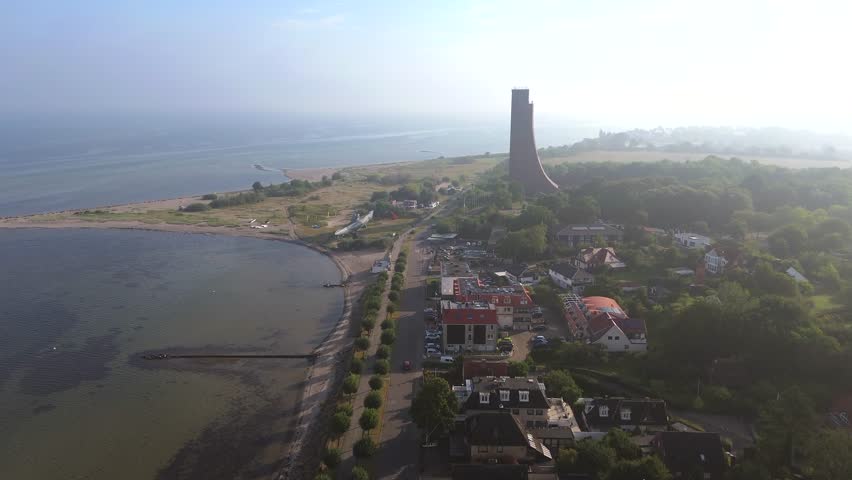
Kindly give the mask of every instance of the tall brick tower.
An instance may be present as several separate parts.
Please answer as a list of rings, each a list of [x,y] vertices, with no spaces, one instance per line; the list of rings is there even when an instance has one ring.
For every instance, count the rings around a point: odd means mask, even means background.
[[[558,190],[558,186],[550,179],[544,171],[537,153],[534,134],[533,121],[533,104],[529,102],[529,89],[512,89],[512,102],[509,171],[511,180],[521,183],[524,187],[527,194],[546,193]]]

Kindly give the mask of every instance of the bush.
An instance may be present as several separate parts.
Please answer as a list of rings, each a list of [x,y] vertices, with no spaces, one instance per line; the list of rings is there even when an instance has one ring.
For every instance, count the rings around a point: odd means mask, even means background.
[[[367,458],[372,456],[376,451],[376,446],[374,441],[370,437],[366,437],[357,441],[353,446],[353,454],[358,458]]]
[[[383,379],[379,376],[378,375],[374,375],[370,378],[369,383],[369,387],[370,385],[371,390],[375,391],[380,390],[383,386]]]
[[[342,435],[348,431],[350,426],[351,418],[350,416],[343,413],[344,412],[340,412],[335,414],[332,418],[330,427],[331,431],[334,435],[338,437]]]
[[[374,430],[379,424],[379,415],[377,410],[372,408],[366,408],[363,412],[359,420],[359,424],[364,431]]]
[[[384,330],[392,330],[394,327],[394,321],[388,318],[384,320],[381,324],[381,329]]]
[[[394,313],[396,311],[396,307],[393,303],[389,303],[386,308],[386,311],[390,314]]]
[[[351,472],[352,476],[352,480],[370,480],[369,474],[365,468],[359,465],[353,467]]]
[[[398,262],[395,266],[395,271],[399,273],[401,273],[405,272],[406,264],[404,263],[400,263]]]
[[[389,361],[385,359],[380,359],[375,362],[373,369],[375,374],[384,375],[388,373],[390,368]]]
[[[209,210],[211,208],[207,204],[201,203],[192,203],[183,208],[183,212],[200,212]]]
[[[381,407],[382,403],[382,397],[378,391],[372,391],[364,398],[364,404],[365,408],[377,409]]]
[[[355,373],[350,373],[345,379],[343,385],[343,392],[350,395],[356,393],[359,385],[360,379],[359,375],[353,374]]]
[[[397,302],[399,300],[400,296],[399,292],[398,291],[394,291],[392,290],[388,295],[388,299],[393,302]]]
[[[327,448],[323,455],[322,461],[328,468],[333,469],[339,465],[341,460],[342,454],[340,450],[336,448]]]
[[[313,477],[313,480],[332,480],[332,478],[328,473],[324,472],[320,472]]]
[[[347,403],[342,403],[337,406],[335,413],[343,413],[351,417],[353,413],[353,408],[351,404]]]
[[[365,315],[363,319],[361,324],[364,329],[368,331],[370,331],[375,327],[376,321],[376,316],[374,315]]]
[[[369,348],[370,344],[369,338],[361,336],[355,339],[354,345],[357,350],[365,351]]]
[[[395,335],[394,331],[389,329],[390,330],[385,330],[381,335],[381,343],[385,345],[391,345],[394,343],[395,339]]]
[[[206,194],[201,197],[202,200],[216,200],[218,197],[218,195],[214,193],[210,193],[212,194]]]
[[[386,345],[380,345],[377,350],[376,355],[377,358],[382,359],[386,359],[390,358],[391,350],[390,346]]]

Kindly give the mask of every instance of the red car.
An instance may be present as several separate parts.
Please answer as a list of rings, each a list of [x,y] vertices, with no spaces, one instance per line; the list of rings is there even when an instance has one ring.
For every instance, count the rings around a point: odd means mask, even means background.
[[[411,370],[411,363],[409,360],[405,360],[403,363],[402,368],[403,366],[403,370],[407,371]]]

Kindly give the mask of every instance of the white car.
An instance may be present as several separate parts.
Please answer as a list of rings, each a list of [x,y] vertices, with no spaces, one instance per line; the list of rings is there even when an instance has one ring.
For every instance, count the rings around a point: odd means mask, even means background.
[[[435,342],[440,340],[442,338],[438,335],[427,335],[425,338],[425,340],[431,343],[431,342]]]
[[[433,348],[430,348],[425,351],[425,355],[428,356],[441,356],[441,354],[440,350],[437,350]]]
[[[440,349],[440,345],[437,345],[439,344],[429,342],[424,345],[424,348],[429,349],[434,349],[438,350]]]

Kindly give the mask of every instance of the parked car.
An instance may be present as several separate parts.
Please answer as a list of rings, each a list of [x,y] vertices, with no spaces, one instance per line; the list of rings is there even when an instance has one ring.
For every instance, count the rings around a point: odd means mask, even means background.
[[[532,327],[533,332],[534,331],[540,331],[547,330],[547,328],[548,328],[546,324],[537,324]]]
[[[440,357],[440,362],[443,363],[454,363],[455,360],[453,356],[448,355],[444,355]]]
[[[425,354],[427,356],[441,356],[441,351],[433,348],[428,348],[430,349],[426,349]]]
[[[545,337],[542,335],[538,335],[533,338],[533,341],[547,341],[546,337]]]

